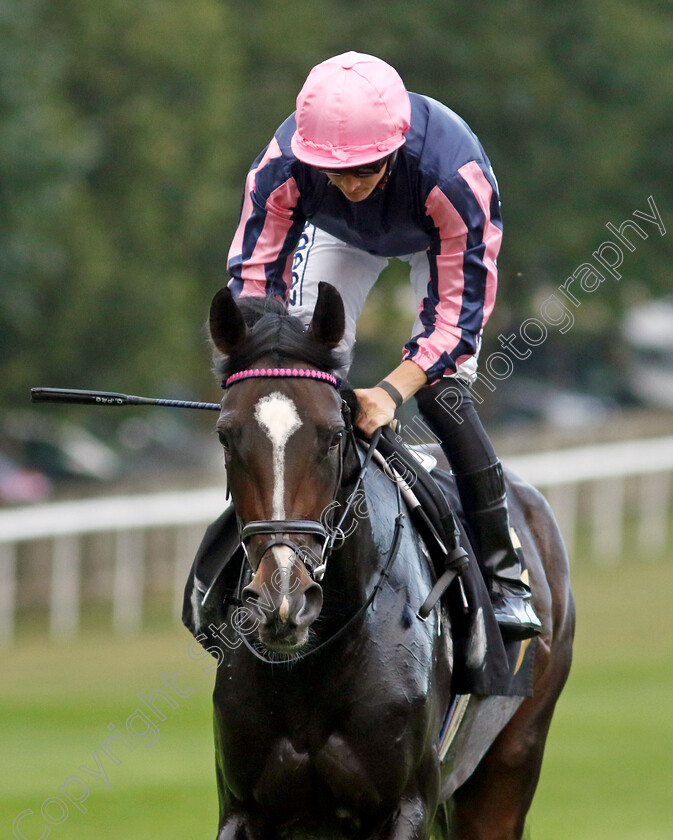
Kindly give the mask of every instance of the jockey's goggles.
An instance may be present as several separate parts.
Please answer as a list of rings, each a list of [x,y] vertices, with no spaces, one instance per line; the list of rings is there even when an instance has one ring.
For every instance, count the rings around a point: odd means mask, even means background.
[[[329,168],[315,167],[321,172],[327,175],[340,177],[351,176],[360,179],[367,178],[379,174],[390,158],[391,154],[385,157],[373,162],[354,167],[337,169]]]

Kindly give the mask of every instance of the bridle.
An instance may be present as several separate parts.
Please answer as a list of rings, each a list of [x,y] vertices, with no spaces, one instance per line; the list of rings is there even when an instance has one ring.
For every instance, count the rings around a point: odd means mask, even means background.
[[[302,561],[313,581],[320,581],[324,576],[328,560],[336,545],[345,539],[343,527],[360,495],[367,470],[374,456],[382,430],[378,428],[369,443],[369,447],[361,462],[360,470],[337,523],[326,526],[315,520],[260,520],[244,524],[238,519],[240,543],[251,571],[256,571],[251,560],[247,545],[248,540],[254,536],[269,535],[270,539],[263,546],[259,559],[274,545],[288,546]],[[348,630],[371,606],[389,574],[400,547],[404,516],[399,485],[396,484],[398,511],[387,557],[377,581],[368,597],[349,619],[331,636],[320,644],[293,657],[292,664],[314,655],[343,636]],[[306,368],[253,368],[234,374],[223,381],[222,387],[226,390],[237,382],[252,378],[290,378],[313,379],[326,382],[339,391],[341,383],[337,377],[323,371]],[[345,436],[340,445],[338,477],[334,494],[335,498],[341,485],[345,456],[349,444],[359,461],[360,456],[353,428],[350,407],[342,397],[341,411],[344,421]],[[288,537],[292,534],[311,534],[323,541],[319,564],[314,566],[307,561],[307,550]],[[251,654],[260,661],[272,665],[277,663],[257,650],[243,631],[237,628],[237,633]],[[241,591],[243,571],[241,566],[238,590]],[[239,596],[233,602],[241,603]]]
[[[248,545],[253,536],[268,535],[269,539],[257,553],[259,561],[268,550],[275,546],[286,546],[302,560],[311,578],[318,583],[324,577],[329,557],[337,542],[343,538],[342,525],[354,505],[355,493],[351,493],[336,527],[331,520],[331,515],[338,504],[335,497],[341,485],[346,449],[349,444],[357,452],[350,408],[342,397],[341,406],[345,435],[339,445],[339,466],[333,502],[327,509],[330,521],[326,523],[315,520],[257,520],[243,523],[237,516],[240,544],[250,567],[254,573],[258,566],[251,557]],[[276,368],[251,368],[233,374],[222,381],[222,388],[227,391],[233,384],[253,378],[277,378],[308,379],[325,382],[340,392],[341,382],[339,378],[325,371],[308,368]],[[312,552],[292,539],[289,535],[313,535],[321,545],[319,558],[317,562]]]

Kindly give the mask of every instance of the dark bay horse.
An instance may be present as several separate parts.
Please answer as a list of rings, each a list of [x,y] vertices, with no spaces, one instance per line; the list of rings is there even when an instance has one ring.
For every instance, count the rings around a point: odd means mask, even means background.
[[[482,714],[471,756],[453,760],[450,771],[439,758],[438,735],[451,701],[453,651],[450,620],[442,604],[423,623],[416,614],[436,579],[422,542],[405,512],[397,487],[372,463],[361,485],[363,452],[350,445],[348,413],[331,372],[339,366],[335,350],[343,334],[343,308],[337,291],[323,283],[309,331],[272,301],[236,302],[225,288],[213,298],[209,327],[226,387],[217,429],[224,448],[230,490],[247,561],[242,576],[237,621],[223,623],[214,698],[215,736],[220,817],[218,840],[273,840],[277,838],[371,838],[405,840],[434,836],[464,840],[520,839],[538,780],[548,726],[570,666],[574,614],[565,551],[551,513],[539,492],[509,476],[510,511],[526,556],[535,606],[545,628],[535,647],[532,697],[516,698],[503,715]]]

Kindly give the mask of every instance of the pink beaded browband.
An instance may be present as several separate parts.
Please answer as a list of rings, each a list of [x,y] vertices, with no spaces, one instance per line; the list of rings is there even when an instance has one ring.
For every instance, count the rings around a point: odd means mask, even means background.
[[[230,376],[222,382],[222,388],[225,390],[235,383],[250,378],[304,378],[313,379],[326,382],[336,388],[340,388],[341,380],[329,372],[311,369],[293,368],[256,368],[241,371]]]

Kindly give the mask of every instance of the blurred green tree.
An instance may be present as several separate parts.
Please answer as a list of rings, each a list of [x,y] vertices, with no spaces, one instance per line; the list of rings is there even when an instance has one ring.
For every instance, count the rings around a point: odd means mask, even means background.
[[[26,401],[26,382],[109,388],[155,389],[165,383],[207,376],[207,353],[193,333],[205,318],[209,298],[226,253],[225,228],[239,197],[228,194],[229,166],[226,150],[233,142],[232,89],[237,74],[226,8],[216,0],[186,4],[177,0],[153,0],[137,5],[121,0],[93,3],[83,0],[4,0],[0,6],[0,136],[2,217],[0,221],[0,349],[3,372],[2,402]]]
[[[396,65],[410,89],[432,95],[459,112],[481,137],[500,181],[505,223],[499,302],[487,334],[487,351],[500,330],[517,326],[610,236],[605,223],[619,224],[654,197],[665,224],[672,214],[671,52],[673,16],[664,0],[581,0],[569,7],[547,0],[476,0],[472,2],[319,0],[308,3],[291,0],[150,0],[141,6],[122,0],[0,0],[0,346],[4,403],[24,399],[27,382],[158,391],[179,380],[181,389],[207,387],[207,353],[196,336],[212,291],[226,279],[224,266],[248,165],[287,114],[310,67],[327,56],[350,49],[374,53]],[[615,319],[625,305],[669,291],[666,238],[654,233],[625,262],[623,281],[607,283],[578,310],[572,332],[554,338],[567,351],[590,335],[613,339]],[[374,291],[373,314],[362,324],[368,362],[384,350],[383,369],[395,360],[411,318],[404,295],[389,293],[405,272],[395,265]]]

